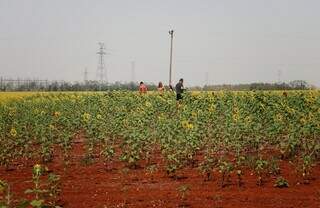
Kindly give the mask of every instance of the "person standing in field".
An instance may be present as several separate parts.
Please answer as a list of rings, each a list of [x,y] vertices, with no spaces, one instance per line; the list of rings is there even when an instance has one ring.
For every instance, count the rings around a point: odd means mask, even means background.
[[[162,83],[163,82],[159,82],[157,89],[157,90],[161,95],[163,93],[165,89]]]
[[[147,86],[141,81],[139,86],[139,90],[140,94],[148,93],[147,92]]]
[[[182,98],[182,93],[184,92],[183,79],[181,78],[178,83],[177,83],[175,87],[176,93],[176,99],[177,101],[182,100],[183,96]]]

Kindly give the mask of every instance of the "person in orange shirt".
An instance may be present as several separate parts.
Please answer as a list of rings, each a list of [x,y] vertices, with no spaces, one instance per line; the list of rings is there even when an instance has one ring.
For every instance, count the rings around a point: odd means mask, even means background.
[[[141,81],[139,86],[139,90],[140,94],[145,93],[147,93],[147,86]]]

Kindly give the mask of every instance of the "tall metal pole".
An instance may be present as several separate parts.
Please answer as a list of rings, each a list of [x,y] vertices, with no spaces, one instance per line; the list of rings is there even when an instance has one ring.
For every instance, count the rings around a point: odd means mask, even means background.
[[[172,85],[172,60],[173,44],[173,38],[174,30],[171,30],[170,29],[169,34],[171,38],[171,42],[170,53],[170,62],[169,77],[169,85]]]
[[[2,92],[3,88],[3,77],[1,75],[0,82],[0,89]]]
[[[135,61],[132,61],[131,64],[131,82],[134,83],[135,83]]]
[[[88,80],[88,72],[87,68],[85,68],[84,75],[84,83],[87,84]]]
[[[206,72],[205,75],[205,86],[208,86],[209,84],[209,72]]]
[[[106,54],[105,50],[105,46],[104,43],[100,42],[98,43],[100,48],[98,52],[96,53],[99,55],[99,59],[97,71],[97,76],[99,80],[99,90],[101,90],[101,86],[104,82],[104,78],[106,80],[106,84],[108,84],[107,76],[107,72],[106,74],[105,70],[104,55]]]
[[[277,73],[278,79],[278,83],[281,84],[281,81],[282,71],[280,68]]]

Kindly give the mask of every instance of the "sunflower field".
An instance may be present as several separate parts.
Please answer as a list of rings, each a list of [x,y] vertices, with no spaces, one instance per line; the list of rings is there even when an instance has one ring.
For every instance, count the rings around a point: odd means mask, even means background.
[[[241,171],[242,167],[248,165],[257,173],[258,180],[261,180],[261,174],[269,167],[270,161],[269,152],[279,154],[283,158],[294,159],[301,168],[303,176],[307,176],[309,168],[320,159],[320,91],[295,91],[283,92],[266,91],[262,92],[208,92],[186,93],[182,102],[176,102],[172,93],[140,95],[132,92],[80,93],[62,93],[33,95],[0,103],[0,166],[8,167],[17,159],[37,159],[44,163],[49,162],[53,159],[54,147],[60,147],[67,163],[74,138],[80,134],[84,137],[86,149],[86,158],[92,158],[96,148],[101,149],[100,156],[105,158],[107,163],[115,156],[116,151],[120,151],[120,159],[130,167],[136,167],[142,160],[149,161],[155,151],[160,151],[166,165],[167,174],[173,175],[180,169],[196,162],[195,158],[200,152],[203,156],[198,167],[208,178],[214,169],[218,169],[222,172],[228,172],[229,168]]]

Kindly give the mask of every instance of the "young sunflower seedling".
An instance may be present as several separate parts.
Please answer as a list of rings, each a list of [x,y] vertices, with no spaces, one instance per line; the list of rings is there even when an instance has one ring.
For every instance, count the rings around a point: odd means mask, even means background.
[[[0,180],[0,207],[3,208],[9,208],[11,203],[11,197],[10,186],[7,182]]]
[[[298,177],[303,178],[301,179],[304,184],[308,184],[310,183],[312,167],[313,165],[313,158],[309,155],[305,155],[300,158],[297,159],[296,163],[297,163],[296,167],[296,171],[298,175]]]
[[[242,175],[243,175],[243,171],[239,169],[236,171],[237,175],[237,183],[239,189],[243,184]]]
[[[35,198],[30,202],[30,205],[33,207],[39,207],[39,208],[43,206],[45,201],[45,200],[39,197],[45,193],[48,193],[48,190],[44,189],[42,189],[40,178],[43,173],[43,168],[41,165],[37,164],[35,165],[34,165],[32,173],[33,173],[33,180],[34,186],[32,189],[28,189],[24,192],[27,194],[34,194]]]
[[[256,162],[255,168],[255,172],[256,172],[258,176],[257,183],[258,186],[261,186],[263,182],[263,175],[265,172],[267,168],[268,164],[268,162],[267,161],[260,158]]]
[[[225,187],[230,181],[230,177],[231,177],[230,175],[234,168],[233,164],[231,162],[225,161],[220,161],[219,167],[219,171],[221,174],[221,179],[222,177],[221,184],[221,188]]]
[[[280,166],[279,168],[278,160],[274,157],[272,157],[271,161],[270,159],[269,170],[270,174],[274,175],[275,176],[280,175],[281,171]]]
[[[186,197],[187,195],[190,190],[190,186],[185,184],[186,185],[182,185],[178,187],[178,190],[180,194],[180,198],[182,202],[182,204],[178,207],[185,207],[187,206],[186,201]]]
[[[283,188],[287,188],[289,187],[289,183],[288,182],[285,178],[281,177],[278,177],[275,182],[274,187]]]
[[[105,141],[105,144],[103,149],[100,154],[101,155],[104,157],[104,164],[106,168],[107,172],[108,171],[112,170],[112,159],[115,153],[115,149],[114,146],[107,141]]]
[[[153,176],[156,171],[158,170],[157,165],[153,164],[154,165],[150,165],[146,168],[147,174],[149,174],[151,177],[151,181],[155,181],[154,180]]]
[[[28,201],[24,201],[22,202],[20,207],[30,207],[28,206],[39,208],[49,207],[53,207],[57,208],[60,207],[56,205],[56,203],[61,190],[60,187],[60,176],[50,173],[48,177],[48,181],[46,182],[45,183],[41,181],[41,177],[44,173],[46,171],[46,167],[44,167],[38,164],[37,164],[35,165],[34,165],[32,173],[33,173],[33,180],[34,186],[32,189],[28,189],[24,192],[27,194],[33,194],[34,196],[33,200]],[[47,202],[45,201],[49,201],[49,203]]]
[[[201,173],[205,175],[205,181],[211,181],[212,179],[212,172],[214,168],[217,164],[218,162],[215,158],[209,157],[205,157],[205,158],[204,162],[201,163],[199,167],[200,171],[201,171]]]
[[[51,199],[50,205],[53,207],[57,208],[58,206],[56,205],[61,192],[61,188],[60,177],[59,175],[56,175],[52,173],[51,172],[48,176],[48,192],[49,196]]]

